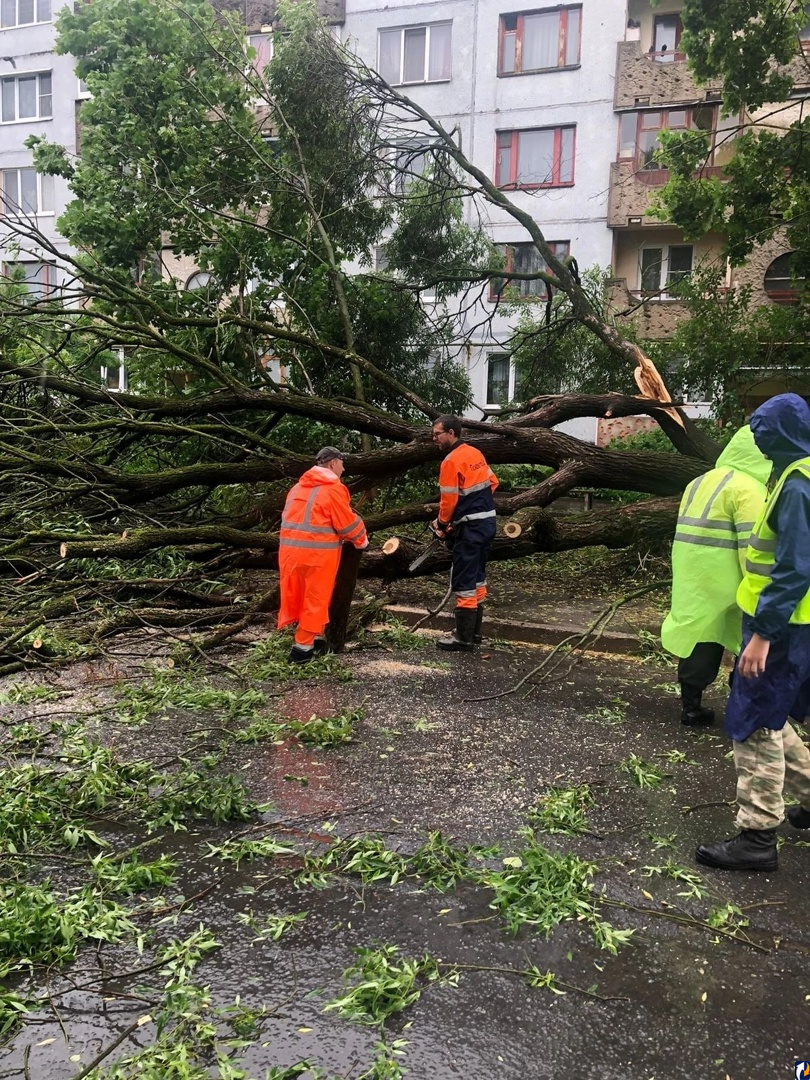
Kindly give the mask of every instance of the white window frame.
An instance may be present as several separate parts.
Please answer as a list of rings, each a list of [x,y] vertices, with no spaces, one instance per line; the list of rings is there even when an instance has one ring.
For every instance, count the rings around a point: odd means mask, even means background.
[[[77,77],[77,100],[83,100],[90,99],[92,95],[83,79]]]
[[[420,85],[424,83],[442,83],[452,81],[452,20],[443,20],[432,23],[422,23],[399,27],[378,27],[377,67],[380,71],[381,49],[381,42],[382,34],[400,33],[399,79],[391,81],[391,85]],[[450,26],[451,47],[450,73],[445,77],[434,79],[429,78],[431,46],[431,35],[433,27],[447,27]],[[404,80],[405,66],[405,49],[406,31],[426,30],[425,57],[422,79]]]
[[[123,346],[119,346],[109,350],[118,356],[119,361],[118,365],[100,365],[100,381],[103,388],[111,393],[119,393],[128,391],[128,374],[125,362],[125,350]],[[115,370],[117,366],[118,376],[117,385],[113,386],[108,385],[108,380],[110,372]]]
[[[649,243],[642,245],[639,250],[638,269],[638,275],[639,293],[651,300],[667,300],[678,299],[677,295],[673,294],[668,291],[670,284],[669,278],[670,272],[670,255],[672,248],[690,248],[692,253],[690,273],[694,272],[695,262],[695,248],[693,244],[682,242],[677,242],[670,244],[659,244]],[[644,290],[642,277],[643,267],[643,256],[645,251],[662,251],[658,290]],[[680,276],[687,276],[686,271]]]
[[[16,168],[4,169],[0,170],[0,217],[12,218],[36,216],[37,217],[54,216],[55,212],[54,185],[54,178],[37,172],[32,166],[23,166]],[[5,173],[17,173],[17,187],[18,195],[21,191],[21,179],[19,174],[24,171],[31,171],[35,173],[36,186],[37,209],[33,213],[24,209],[18,205],[15,209],[7,205],[5,194]],[[42,209],[43,201],[42,193],[43,185],[43,180],[50,181],[51,189],[51,209]]]
[[[4,75],[0,81],[0,125],[28,123],[53,119],[53,80],[51,70],[42,71],[20,72],[10,76]],[[36,78],[36,114],[33,116],[19,117],[19,84],[22,79]],[[14,119],[6,120],[2,119],[2,103],[5,98],[4,87],[8,81],[13,81],[15,85],[14,96]],[[43,77],[50,79],[51,89],[49,94],[43,95],[41,86]],[[48,97],[50,101],[50,112],[46,114],[41,111],[43,97]]]
[[[53,4],[53,0],[32,0],[32,6],[34,14],[34,19],[30,22],[23,22],[19,21],[19,14],[20,0],[13,0],[16,14],[14,22],[7,24],[2,21],[2,11],[0,8],[0,29],[11,29],[19,27],[46,24],[52,22]],[[41,13],[47,9],[47,17],[42,17]]]
[[[498,410],[508,404],[513,400],[515,388],[515,366],[511,354],[503,350],[495,350],[486,353],[485,380],[484,390],[485,406],[487,410]],[[508,360],[507,398],[505,402],[489,402],[490,365],[493,360]]]
[[[43,271],[41,280],[42,290],[41,296],[35,294],[32,290],[28,289],[33,303],[49,298],[56,289],[56,269],[55,264],[38,259],[17,259],[3,264],[3,276],[9,279],[15,279],[14,271],[18,267],[39,267]],[[25,278],[22,282],[17,279],[16,284],[23,284],[28,288],[29,280]]]
[[[257,50],[257,56],[250,61],[252,71],[255,76],[262,77],[264,71],[268,64],[272,61],[274,53],[274,35],[272,29],[263,29],[259,32],[247,34],[247,46]],[[265,42],[268,48],[266,58],[262,61],[260,57],[260,45]]]

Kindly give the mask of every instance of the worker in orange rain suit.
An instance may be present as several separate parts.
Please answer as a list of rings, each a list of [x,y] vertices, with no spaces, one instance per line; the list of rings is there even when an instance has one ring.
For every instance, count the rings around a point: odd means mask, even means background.
[[[350,543],[362,551],[369,543],[363,520],[352,510],[348,490],[339,480],[344,470],[344,453],[328,445],[317,452],[315,465],[306,472],[288,493],[283,513],[280,534],[279,562],[281,601],[277,624],[279,629],[297,623],[294,642],[288,658],[291,663],[307,663],[318,652],[325,651],[325,642],[318,642],[328,621],[328,611],[337,573],[342,543]]]
[[[495,535],[496,515],[493,493],[498,485],[498,481],[481,452],[461,440],[461,421],[458,417],[443,415],[434,420],[432,436],[445,456],[440,467],[439,481],[440,491],[439,515],[431,525],[438,536],[446,538],[452,549],[451,587],[456,596],[455,629],[452,635],[438,639],[437,648],[450,651],[469,651],[482,640],[482,625],[486,587],[486,568],[490,544]]]

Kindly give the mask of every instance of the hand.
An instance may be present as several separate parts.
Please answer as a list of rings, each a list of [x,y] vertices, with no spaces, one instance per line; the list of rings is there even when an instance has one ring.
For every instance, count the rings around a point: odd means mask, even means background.
[[[370,542],[368,538],[366,538],[366,540],[360,545],[358,545],[358,550],[362,551],[367,549],[369,546]]]
[[[430,525],[431,530],[440,538],[443,538],[445,535],[445,531],[442,527],[438,517],[432,521]]]
[[[744,678],[751,679],[759,677],[765,670],[771,642],[754,633],[739,658],[736,671]]]

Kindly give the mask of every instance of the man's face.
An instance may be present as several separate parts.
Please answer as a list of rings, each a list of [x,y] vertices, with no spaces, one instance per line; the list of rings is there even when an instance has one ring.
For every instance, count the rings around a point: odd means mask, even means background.
[[[329,466],[339,479],[344,471],[345,465],[342,459],[336,458],[329,462]]]
[[[437,444],[442,453],[447,452],[456,440],[454,433],[445,431],[442,426],[439,424],[432,427],[432,438]]]

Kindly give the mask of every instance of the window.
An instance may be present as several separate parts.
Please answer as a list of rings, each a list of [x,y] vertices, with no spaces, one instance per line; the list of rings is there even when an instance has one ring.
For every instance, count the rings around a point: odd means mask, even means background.
[[[0,114],[3,123],[27,119],[51,118],[52,114],[52,82],[50,72],[3,78],[1,87],[2,103]]]
[[[660,298],[665,299],[674,298],[669,292],[670,288],[691,273],[693,268],[693,247],[689,245],[670,245],[672,246],[645,247],[640,250],[640,286],[642,292],[659,294]]]
[[[501,15],[500,22],[499,74],[512,74],[579,65],[580,47],[581,6],[551,10],[531,12],[523,14]]]
[[[51,0],[0,0],[0,28],[7,28],[51,21]]]
[[[261,76],[265,68],[272,58],[273,52],[273,38],[272,33],[249,34],[248,41],[249,47],[255,51],[255,56],[250,63],[255,74]]]
[[[659,62],[671,62],[685,59],[684,54],[677,51],[680,40],[682,28],[680,16],[676,14],[656,15],[654,22],[653,44],[650,53],[653,59]]]
[[[197,291],[207,289],[211,282],[212,276],[209,272],[203,271],[197,271],[189,277],[184,288],[188,291]]]
[[[769,266],[764,276],[764,289],[769,298],[775,303],[785,305],[796,303],[806,283],[804,276],[797,269],[795,265],[796,252],[786,252],[775,259]]]
[[[559,186],[574,183],[574,156],[575,128],[571,126],[531,130],[498,132],[497,137],[496,172],[498,186],[503,187],[509,186],[523,188],[547,186]]]
[[[660,165],[655,158],[655,153],[660,147],[660,134],[662,130],[689,130],[715,132],[716,107],[712,106],[699,106],[689,109],[676,109],[626,113],[621,117],[619,159],[632,159],[639,171],[661,169]],[[712,140],[706,164],[710,166],[713,162],[714,147]]]
[[[128,381],[124,348],[120,347],[111,350],[119,362],[100,366],[100,380],[103,387],[111,392],[125,392],[128,388]]]
[[[53,191],[53,176],[38,174],[34,168],[23,168],[0,171],[0,213],[7,215],[21,214],[30,215],[53,213],[54,208]]]
[[[487,377],[486,404],[499,406],[507,404],[510,400],[511,356],[507,353],[489,353],[487,360]]]
[[[82,79],[78,79],[77,99],[88,99],[92,96],[87,86],[86,82]]]
[[[389,264],[389,260],[386,245],[380,245],[375,247],[374,252],[374,270],[378,272],[384,272],[388,270]]]
[[[396,147],[394,156],[395,166],[394,186],[397,193],[401,194],[407,193],[417,179],[423,175],[431,163],[431,143],[425,140],[412,139],[403,141]]]
[[[452,24],[448,22],[390,30],[379,30],[379,52],[378,69],[384,79],[393,85],[439,81],[448,81],[451,77],[451,30]]]
[[[799,32],[799,38],[803,51],[808,52],[810,49],[810,4],[804,4],[804,12],[807,19],[804,26]]]
[[[54,282],[54,267],[50,264],[38,262],[17,262],[5,264],[4,272],[7,277],[11,278],[25,286],[32,300],[43,300],[51,293]]]
[[[510,296],[524,298],[532,297],[547,299],[547,284],[541,279],[509,279],[508,274],[532,274],[545,271],[548,265],[532,242],[499,246],[505,260],[505,277],[492,278],[490,288],[490,300],[497,300],[508,288]],[[566,256],[570,249],[569,241],[549,242],[549,246],[558,257]]]

